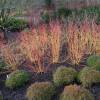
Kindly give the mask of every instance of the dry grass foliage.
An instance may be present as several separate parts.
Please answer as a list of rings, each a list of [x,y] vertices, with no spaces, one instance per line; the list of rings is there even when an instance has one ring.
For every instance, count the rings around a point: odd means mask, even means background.
[[[83,58],[85,56],[83,55],[90,54],[96,53],[97,46],[100,42],[98,44],[98,40],[100,39],[98,36],[100,35],[99,31],[98,31],[100,27],[98,25],[97,26],[93,20],[91,23],[89,21],[85,20],[80,24],[80,27],[78,27],[78,25],[72,22],[71,21],[68,25],[67,32],[66,37],[67,35],[68,52],[68,55],[70,59],[72,64],[79,64]]]
[[[50,23],[50,36],[48,37],[50,37],[51,51],[52,57],[52,61],[53,63],[57,63],[59,60],[60,53],[61,49],[61,38],[62,34],[61,27],[60,23],[56,22],[57,23]]]
[[[20,50],[21,52],[16,54],[16,47],[14,46],[10,46],[13,44],[2,44],[4,45],[0,48],[1,50],[2,57],[8,65],[15,69],[21,64],[22,60],[19,60],[23,58],[24,59],[22,56],[24,55],[26,60],[27,58],[31,63],[35,65],[34,68],[32,65],[32,67],[34,71],[39,73],[41,72],[45,72],[46,70],[45,65],[45,61],[51,61],[48,63],[54,63],[59,62],[60,55],[62,47],[63,35],[65,36],[66,36],[67,52],[68,56],[63,58],[69,58],[72,64],[79,64],[83,59],[85,54],[91,54],[100,52],[100,25],[96,25],[94,21],[95,20],[89,21],[86,19],[80,24],[79,25],[72,21],[69,22],[65,29],[66,30],[66,34],[64,35],[63,33],[62,24],[61,26],[60,22],[50,22],[49,27],[48,27],[45,25],[41,25],[37,28],[32,28],[32,29],[28,31],[24,31],[20,33],[18,40],[19,42],[17,46]],[[65,40],[64,41],[65,43]],[[21,56],[18,56],[19,55]],[[44,60],[45,59],[47,60]]]
[[[46,32],[44,31],[46,31],[44,27],[45,26],[41,26],[38,30],[35,28],[34,27],[31,31],[23,32],[21,33],[20,38],[20,47],[23,54],[26,55],[27,59],[28,59],[33,63],[35,64],[35,68],[34,71],[37,72],[43,72],[45,71],[42,61],[41,63],[41,59],[42,59],[44,55],[46,50],[47,50],[48,45],[47,44],[48,42],[46,41],[48,41]]]
[[[13,44],[9,43],[7,44],[3,44],[1,48],[0,49],[1,53],[1,57],[5,62],[11,70],[16,70],[17,68],[18,67],[19,67],[24,60],[24,59],[23,55],[22,55],[17,47],[19,46],[15,43],[11,43]]]
[[[37,28],[34,28],[30,31],[26,32],[22,32],[20,36],[20,44],[21,50],[24,55],[26,55],[26,56],[31,62],[35,64],[35,66],[36,66],[34,70],[37,72],[43,72],[45,71],[44,64],[45,62],[40,61],[45,58],[43,57],[46,56],[46,59],[50,59],[53,62],[58,62],[59,58],[60,50],[60,45],[61,35],[61,31],[60,24],[58,23],[50,23],[50,27],[47,29],[48,28],[44,25],[41,26],[36,29]]]

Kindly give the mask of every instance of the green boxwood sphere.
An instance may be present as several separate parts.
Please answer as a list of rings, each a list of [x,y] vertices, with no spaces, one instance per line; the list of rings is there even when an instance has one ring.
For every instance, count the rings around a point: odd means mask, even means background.
[[[53,75],[53,81],[55,85],[56,86],[60,86],[72,83],[76,77],[77,75],[77,71],[74,69],[70,67],[71,68],[64,67],[62,66],[58,68]]]
[[[80,82],[81,82],[84,87],[90,87],[95,83],[99,83],[100,81],[100,71],[98,71],[95,69],[87,67],[83,68],[79,73],[78,78]]]
[[[91,55],[87,60],[87,65],[90,67],[94,68],[98,70],[100,70],[100,55]]]
[[[24,85],[29,79],[29,75],[26,71],[22,70],[17,70],[15,71],[8,75],[8,76],[5,82],[6,87],[11,88],[11,89],[20,87]]]
[[[77,85],[70,85],[65,87],[63,92],[60,97],[60,100],[94,100],[94,98],[92,94],[86,89]]]
[[[33,84],[27,89],[26,98],[27,96],[28,100],[51,100],[51,99],[55,92],[54,85],[53,87],[52,83],[48,82],[37,82]]]

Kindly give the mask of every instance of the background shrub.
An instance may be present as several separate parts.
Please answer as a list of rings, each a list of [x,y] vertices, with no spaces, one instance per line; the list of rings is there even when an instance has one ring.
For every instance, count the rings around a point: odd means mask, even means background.
[[[29,75],[26,71],[22,70],[17,70],[15,71],[8,75],[8,76],[5,83],[6,87],[13,89],[13,88],[17,88],[24,85],[29,79]]]
[[[52,3],[52,0],[44,0],[46,6],[50,7]]]
[[[72,16],[72,10],[64,7],[60,7],[62,8],[58,8],[57,10],[51,12],[45,11],[41,13],[41,19],[45,22],[47,23],[51,21],[49,20],[53,20],[66,18],[70,16],[71,14]]]
[[[43,13],[42,11],[41,17],[42,21],[46,23],[49,23],[50,21],[50,16],[48,11],[44,11]]]
[[[98,71],[92,68],[84,67],[86,68],[84,68],[80,71],[79,76],[78,76],[80,81],[84,87],[89,87],[95,83],[99,83],[100,81],[100,71]]]
[[[3,96],[0,90],[0,100],[3,100]]]
[[[87,60],[87,64],[89,67],[96,68],[98,70],[100,70],[100,56],[98,55],[91,55]]]
[[[60,67],[59,67],[53,75],[53,80],[55,85],[58,86],[59,86],[71,83],[73,82],[77,75],[77,73],[75,69],[71,68],[63,67],[64,66]]]
[[[0,70],[1,72],[4,68],[5,70],[6,65],[4,61],[0,60]]]
[[[28,88],[26,96],[28,99],[29,100],[51,100],[51,99],[55,92],[54,86],[49,82],[41,82],[39,83],[37,82],[33,84]]]
[[[65,18],[71,15],[72,14],[72,10],[67,8],[62,7],[58,9],[57,12],[57,17],[60,18]]]
[[[99,19],[100,15],[100,8],[95,6],[88,6],[90,7],[86,7],[79,9],[74,9],[72,10],[73,14],[76,14],[74,15],[80,17],[78,18],[83,18],[87,16],[89,17],[87,18],[92,18],[92,19],[96,18],[96,22],[99,24],[100,23]]]
[[[89,7],[83,8],[81,9],[85,12],[83,13],[87,13],[89,15],[95,15],[93,16],[99,15],[100,11],[100,8],[95,6],[91,6]]]
[[[94,100],[94,98],[92,94],[86,89],[82,87],[75,85],[70,85],[65,87],[63,92],[60,97],[60,100]]]
[[[29,24],[25,21],[20,19],[11,18],[7,18],[9,19],[6,19],[6,21],[2,21],[4,20],[0,21],[0,27],[3,29],[7,29],[7,30],[15,32],[16,31],[20,31],[27,27],[28,25]]]

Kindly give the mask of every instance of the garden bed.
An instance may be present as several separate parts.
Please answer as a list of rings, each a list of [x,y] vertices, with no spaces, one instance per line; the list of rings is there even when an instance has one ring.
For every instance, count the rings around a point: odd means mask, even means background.
[[[84,100],[100,100],[100,42],[100,7],[89,7],[85,8],[75,7],[81,9],[73,9],[67,8],[63,6],[58,8],[57,9],[51,0],[45,0],[45,5],[40,9],[33,14],[33,16],[16,16],[10,17],[10,11],[8,12],[4,9],[1,10],[0,25],[0,83],[0,100]],[[5,7],[5,3],[1,2]],[[26,11],[28,15],[28,13],[34,13]],[[79,5],[81,6],[82,1]],[[73,6],[76,5],[71,3]],[[68,4],[71,8],[72,6]],[[23,20],[21,19],[26,18]]]
[[[0,75],[0,90],[1,90],[3,94],[4,100],[27,100],[25,96],[26,94],[27,88],[32,84],[36,82],[44,82],[48,81],[52,82],[52,75],[55,70],[56,69],[62,65],[65,66],[65,65],[67,66],[70,64],[62,63],[64,64],[60,63],[62,64],[52,64],[50,68],[52,69],[48,72],[46,73],[39,73],[39,74],[32,72],[33,71],[29,68],[24,66],[25,67],[19,68],[25,70],[31,75],[31,77],[30,81],[23,86],[17,89],[10,89],[6,87],[5,86],[5,82],[7,75],[11,72],[9,72],[5,74]],[[95,100],[100,100],[100,84],[96,84],[92,86],[90,90],[93,94],[95,96]],[[57,88],[57,92],[52,98],[52,100],[59,100],[59,96],[62,92],[64,88],[64,86]],[[83,68],[77,69],[78,67],[75,68],[78,70],[82,69]]]

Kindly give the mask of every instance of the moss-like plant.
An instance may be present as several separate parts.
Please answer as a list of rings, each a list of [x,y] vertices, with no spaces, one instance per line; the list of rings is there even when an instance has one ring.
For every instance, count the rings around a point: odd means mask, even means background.
[[[80,82],[81,82],[84,87],[91,87],[93,84],[98,83],[100,82],[100,71],[98,71],[92,68],[86,67],[84,68],[80,71],[80,72],[78,77]]]
[[[70,85],[65,87],[63,92],[60,97],[60,100],[94,100],[94,98],[92,94],[86,89],[82,87],[75,85]]]
[[[48,82],[37,82],[33,84],[28,88],[26,96],[28,99],[29,100],[51,100],[51,99],[55,92],[54,85],[53,87],[52,83]]]
[[[19,70],[15,71],[8,75],[8,76],[5,82],[6,87],[13,89],[13,88],[17,88],[24,85],[29,79],[29,75],[26,71],[22,70]]]
[[[97,68],[95,69],[100,70],[100,55],[91,55],[87,60],[87,65],[90,67]]]
[[[53,81],[55,85],[56,86],[60,86],[72,83],[76,77],[77,75],[77,71],[75,69],[71,68],[69,68],[61,66],[62,67],[59,67],[53,75]]]

